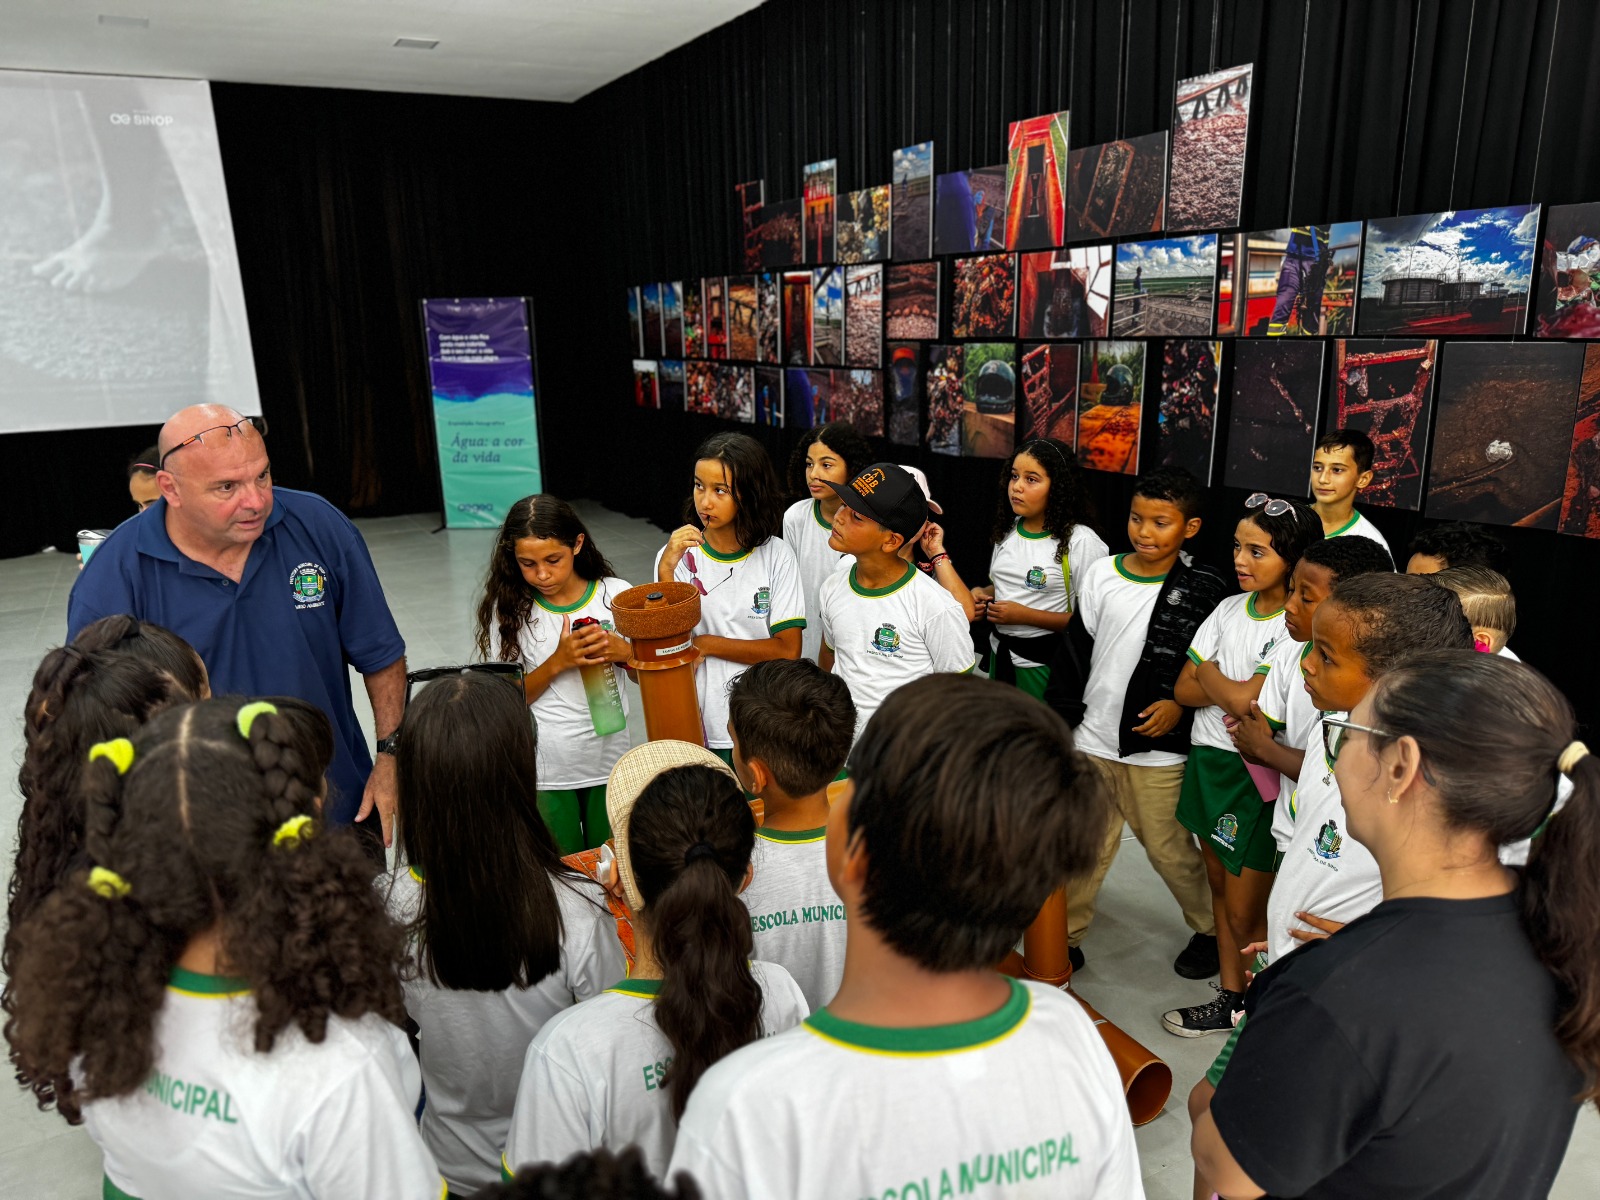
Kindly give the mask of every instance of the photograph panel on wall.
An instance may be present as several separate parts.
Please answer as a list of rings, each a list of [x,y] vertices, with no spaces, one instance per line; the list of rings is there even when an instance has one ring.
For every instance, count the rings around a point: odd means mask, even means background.
[[[1542,338],[1600,338],[1600,203],[1547,206],[1544,217],[1545,225],[1539,250],[1534,336]]]
[[[798,198],[764,205],[758,217],[757,234],[759,267],[767,269],[780,269],[798,265],[803,262],[802,230],[803,226],[802,201]]]
[[[663,345],[664,328],[661,298],[661,286],[658,282],[641,285],[640,292],[645,354],[659,354]]]
[[[627,304],[632,354],[638,355],[643,353],[644,340],[641,307],[640,288],[636,286],[627,288]]]
[[[1005,249],[1005,211],[1004,198],[1006,166],[1002,164],[994,167],[975,168],[936,176],[935,231],[935,253],[940,255],[982,253]]]
[[[813,309],[812,273],[808,270],[784,272],[781,278],[781,350],[784,362],[789,365],[807,365],[810,361],[811,336]]]
[[[661,296],[663,327],[663,354],[677,356],[683,354],[683,286],[681,280],[661,283]]]
[[[1013,122],[1009,126],[1007,161],[1006,247],[1010,249],[1037,249],[1059,246],[1067,239],[1065,224],[1069,113],[1059,112]]]
[[[1212,332],[1216,288],[1217,234],[1207,233],[1181,237],[1122,243],[1116,246],[1115,291],[1112,318],[1114,337],[1205,336]]]
[[[1129,475],[1138,474],[1147,346],[1143,341],[1096,340],[1084,342],[1080,362],[1076,446],[1079,463],[1085,468]]]
[[[1067,241],[1147,234],[1160,231],[1163,225],[1168,154],[1168,132],[1164,131],[1085,147],[1068,152]]]
[[[784,369],[784,407],[785,427],[792,429],[808,429],[827,424],[829,402],[832,389],[832,371],[826,368],[810,368],[790,366]]]
[[[782,363],[780,337],[781,315],[781,278],[777,273],[767,272],[756,276],[756,361],[766,363]]]
[[[660,410],[670,412],[683,412],[685,405],[685,363],[681,360],[664,360],[659,363],[658,380],[658,400]]]
[[[1017,415],[1016,441],[1019,445],[1032,438],[1042,437],[1054,439],[1071,448],[1075,446],[1080,348],[1076,343],[1046,343],[1022,346],[1020,377],[1022,392],[1022,405]]]
[[[721,360],[728,357],[728,346],[726,278],[722,276],[707,277],[702,281],[703,303],[702,318],[705,331],[706,358]]]
[[[830,421],[845,421],[863,435],[882,436],[884,431],[884,399],[883,374],[881,370],[857,369],[833,370],[832,389],[828,411]]]
[[[1416,511],[1420,510],[1439,346],[1437,340],[1371,340],[1335,339],[1332,344],[1333,366],[1333,395],[1325,425],[1327,430],[1350,428],[1366,433],[1374,445],[1373,482],[1359,493],[1360,504]]]
[[[939,335],[940,262],[930,262],[892,263],[886,267],[884,304],[886,336],[892,339],[908,339],[931,340]]]
[[[802,198],[804,206],[804,262],[817,264],[832,262],[835,258],[835,217],[837,160],[829,159],[804,166],[802,176]]]
[[[933,214],[934,144],[930,141],[895,150],[892,161],[891,250],[893,259],[902,261],[924,259],[933,254]]]
[[[1590,344],[1586,348],[1558,529],[1565,534],[1593,538],[1600,537],[1600,346]]]
[[[1357,330],[1362,334],[1408,334],[1414,336],[1522,334],[1526,326],[1540,206],[1535,204],[1423,214],[1366,221]]]
[[[1156,456],[1156,465],[1182,467],[1206,485],[1212,476],[1220,393],[1221,367],[1224,342],[1208,339],[1171,339],[1163,341]]]
[[[658,386],[658,361],[634,359],[633,363],[634,403],[635,408],[660,409],[660,400]]]
[[[741,238],[740,251],[741,270],[748,272],[756,271],[761,267],[759,238],[757,234],[761,211],[765,202],[764,179],[735,184],[736,204],[739,214]]]
[[[1565,490],[1585,355],[1583,344],[1552,342],[1449,342],[1442,349],[1433,450],[1429,470],[1425,512],[1428,517],[1556,530]]]
[[[1074,270],[1069,250],[1027,252],[1018,256],[1018,333],[1022,338],[1079,338],[1091,336],[1095,330],[1087,282],[1088,271]],[[1103,318],[1098,332],[1104,333]]]
[[[885,426],[888,440],[896,445],[913,446],[919,445],[922,384],[922,368],[919,345],[911,342],[890,342],[887,348],[890,367],[885,379]]]
[[[754,369],[754,420],[757,425],[776,428],[784,426],[784,369],[777,366],[761,366]]]
[[[728,359],[750,361],[756,358],[756,344],[757,292],[756,277],[751,275],[727,276],[727,295]]]
[[[717,364],[704,360],[698,360],[685,363],[685,410],[689,413],[705,415],[718,415]]]
[[[884,269],[883,264],[866,264],[845,267],[845,364],[853,367],[881,369],[883,358],[883,331]]]
[[[1217,313],[1217,334],[1232,336],[1348,336],[1354,329],[1362,225],[1358,221],[1223,235],[1221,239]]]
[[[843,281],[843,267],[820,267],[812,272],[812,310],[810,360],[813,365],[841,365],[843,360],[844,314]]]
[[[1306,498],[1309,494],[1310,469],[1317,435],[1325,347],[1322,341],[1267,339],[1235,342],[1232,391],[1223,482],[1226,486],[1283,497]]]
[[[963,411],[962,420],[961,453],[964,457],[1005,458],[1013,452],[1015,444],[1017,347],[1013,342],[968,344],[965,351],[962,390]]]
[[[717,414],[725,419],[747,423],[754,423],[754,367],[720,363],[715,366]]]
[[[1114,270],[1114,247],[1110,242],[1070,248],[1063,252],[1078,287],[1087,298],[1087,336],[1102,338],[1109,332]]]
[[[1177,82],[1172,123],[1172,153],[1168,182],[1165,227],[1168,231],[1211,229],[1239,225],[1247,148],[1253,70],[1250,63],[1182,80]]]
[[[706,357],[703,312],[703,300],[702,283],[697,278],[685,281],[682,301],[683,323],[682,353],[686,359]]]
[[[934,344],[926,346],[927,427],[922,439],[932,453],[960,456],[964,399],[962,390],[964,357],[964,346],[950,344]]]
[[[956,259],[953,264],[952,336],[959,338],[1013,337],[1016,330],[1016,255],[998,254]]]
[[[838,196],[835,232],[837,261],[848,264],[882,261],[888,257],[891,226],[889,184],[847,193]]]

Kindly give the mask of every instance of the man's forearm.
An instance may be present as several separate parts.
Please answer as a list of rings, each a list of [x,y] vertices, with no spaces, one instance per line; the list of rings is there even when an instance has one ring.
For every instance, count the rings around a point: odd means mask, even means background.
[[[364,675],[363,679],[373,712],[375,735],[380,741],[395,732],[403,716],[407,667],[406,660],[403,656],[390,665],[376,672]]]

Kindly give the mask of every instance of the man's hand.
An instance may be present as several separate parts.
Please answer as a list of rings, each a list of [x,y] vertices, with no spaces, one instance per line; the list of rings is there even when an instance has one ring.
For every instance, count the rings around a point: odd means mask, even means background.
[[[1132,732],[1146,737],[1159,738],[1170,732],[1178,723],[1182,715],[1182,706],[1170,699],[1162,699],[1155,702],[1137,714],[1146,720],[1141,724],[1133,727]]]
[[[392,846],[394,821],[397,808],[397,785],[394,759],[392,755],[378,754],[363,793],[362,803],[355,820],[359,822],[366,820],[376,806],[380,819],[385,847]]]

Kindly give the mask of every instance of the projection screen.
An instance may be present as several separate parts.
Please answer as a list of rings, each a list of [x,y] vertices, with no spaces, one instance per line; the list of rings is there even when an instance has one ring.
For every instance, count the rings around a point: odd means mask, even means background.
[[[0,70],[0,432],[156,424],[184,405],[213,400],[254,416],[260,409],[240,273],[207,82]]]

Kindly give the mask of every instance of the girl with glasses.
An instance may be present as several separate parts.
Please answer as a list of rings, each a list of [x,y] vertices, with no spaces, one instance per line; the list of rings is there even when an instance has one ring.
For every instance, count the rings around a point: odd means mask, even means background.
[[[1366,847],[1379,867],[1383,900],[1335,936],[1304,947],[1264,972],[1251,988],[1248,1023],[1210,1106],[1195,1121],[1191,1147],[1199,1170],[1225,1196],[1491,1197],[1547,1195],[1563,1159],[1579,1105],[1600,1096],[1600,764],[1575,737],[1573,710],[1546,679],[1522,664],[1465,649],[1421,653],[1379,680],[1338,729],[1334,769],[1352,839]],[[1502,865],[1502,846],[1532,838],[1525,869]]]
[[[628,642],[612,631],[611,600],[632,585],[617,576],[573,507],[555,496],[540,494],[521,499],[509,509],[495,544],[476,615],[476,654],[487,661],[520,662],[524,669],[523,687],[538,730],[538,806],[563,855],[600,845],[610,836],[605,807],[605,782],[612,766],[629,747],[624,666],[631,654]]]

